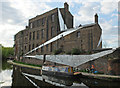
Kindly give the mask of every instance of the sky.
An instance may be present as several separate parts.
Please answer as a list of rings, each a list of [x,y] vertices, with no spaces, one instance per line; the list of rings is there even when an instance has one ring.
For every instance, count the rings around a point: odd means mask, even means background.
[[[102,35],[103,47],[107,47],[107,48],[111,47],[114,48],[118,47],[118,1],[116,0],[109,0],[109,2],[108,2],[104,0],[92,0],[92,2],[91,2],[88,0],[83,0],[85,1],[79,0],[1,0],[0,3],[0,44],[1,44],[6,47],[12,47],[14,44],[14,35],[18,32],[26,28],[25,27],[27,24],[28,26],[28,20],[36,16],[53,9],[57,7],[59,8],[63,8],[64,6],[64,2],[67,2],[69,5],[69,10],[72,14],[74,17],[74,27],[80,25],[78,24],[83,24],[81,25],[87,24],[94,23],[94,16],[97,12],[99,19],[99,25],[101,26],[102,30]]]

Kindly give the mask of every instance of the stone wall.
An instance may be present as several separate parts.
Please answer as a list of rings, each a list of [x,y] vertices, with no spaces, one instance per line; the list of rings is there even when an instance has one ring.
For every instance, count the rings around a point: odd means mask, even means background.
[[[90,68],[92,64],[95,66],[95,70],[96,70],[105,74],[112,75],[120,75],[120,57],[119,52],[120,54],[120,48],[117,48],[113,53],[100,58],[86,63],[79,66],[77,67],[82,70],[88,68]]]
[[[29,64],[42,65],[43,61],[42,60],[30,58],[31,59],[27,58],[22,59],[21,61]]]
[[[120,75],[120,59],[112,59],[114,60],[109,60],[108,63],[108,71],[110,75]]]
[[[43,65],[43,60],[32,58],[28,59],[30,58],[25,58],[21,60],[21,61],[25,63],[38,65]],[[45,64],[50,65],[64,66],[62,65],[64,64],[53,63],[55,62],[46,61]]]
[[[81,70],[85,70],[83,69],[89,68],[90,69],[92,64],[93,65],[94,65],[96,71],[99,71],[97,72],[108,74],[108,59],[105,57],[101,57],[101,58],[91,61],[88,62],[77,67]]]

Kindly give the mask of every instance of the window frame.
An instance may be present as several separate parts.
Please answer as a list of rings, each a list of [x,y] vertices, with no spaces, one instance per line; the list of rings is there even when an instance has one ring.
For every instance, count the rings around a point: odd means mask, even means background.
[[[78,31],[77,34],[77,38],[80,38],[80,31]]]

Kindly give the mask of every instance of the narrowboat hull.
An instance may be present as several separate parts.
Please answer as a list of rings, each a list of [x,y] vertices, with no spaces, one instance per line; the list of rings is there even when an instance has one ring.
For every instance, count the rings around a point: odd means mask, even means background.
[[[53,76],[61,77],[66,78],[64,77],[71,78],[75,75],[72,73],[68,73],[62,72],[52,71],[48,71],[42,70],[42,75],[46,75]]]
[[[42,66],[42,74],[45,75],[53,76],[62,77],[73,77],[74,75],[73,73],[73,69],[71,67],[65,66]]]

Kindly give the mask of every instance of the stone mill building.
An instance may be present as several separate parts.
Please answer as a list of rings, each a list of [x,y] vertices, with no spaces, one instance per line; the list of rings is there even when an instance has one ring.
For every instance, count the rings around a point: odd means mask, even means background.
[[[102,30],[98,22],[98,16],[99,15],[95,14],[94,19],[95,19],[94,23],[87,24],[83,25],[79,25],[78,27],[73,27],[73,23],[74,17],[69,10],[69,5],[66,3],[64,3],[64,8],[54,8],[54,9],[30,19],[29,20],[28,26],[23,30],[18,32],[14,37],[15,47],[15,55],[18,57],[22,55],[34,55],[49,54],[53,54],[54,51],[60,49],[61,49],[65,52],[68,52],[74,48],[76,48],[82,51],[91,51],[94,49],[98,49],[102,48],[102,39],[101,41]]]

